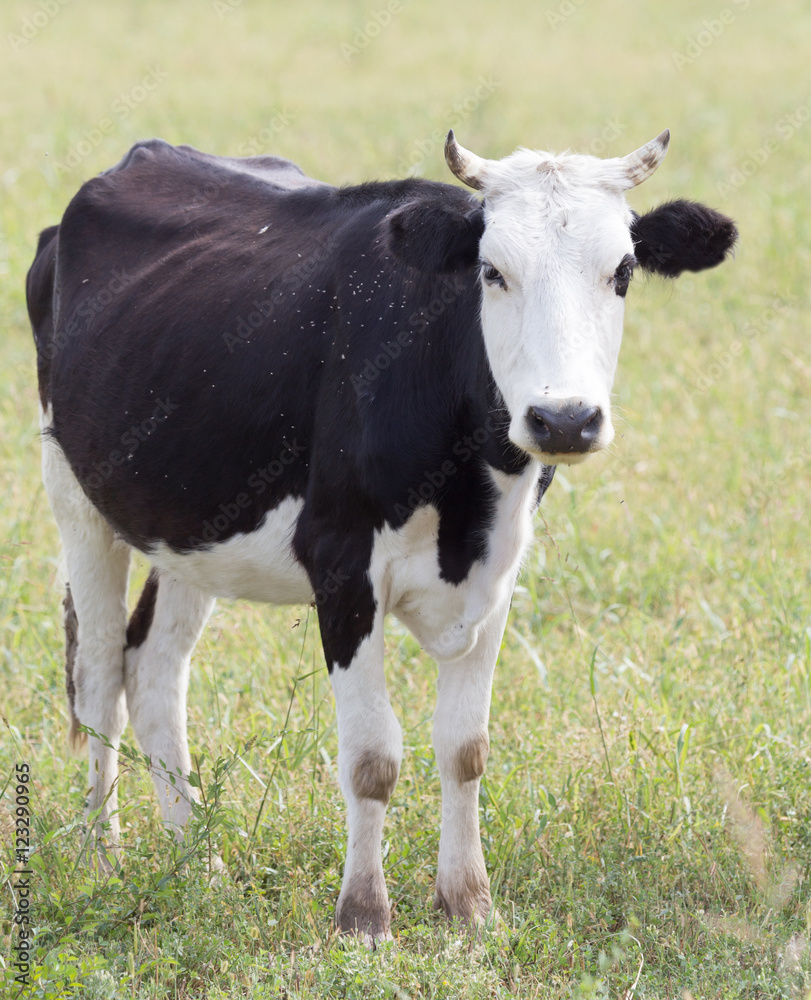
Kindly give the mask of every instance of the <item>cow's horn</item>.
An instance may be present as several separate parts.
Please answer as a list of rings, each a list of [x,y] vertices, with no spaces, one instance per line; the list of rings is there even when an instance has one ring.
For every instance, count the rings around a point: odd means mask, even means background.
[[[622,158],[623,166],[628,188],[637,186],[649,177],[658,167],[666,155],[670,139],[670,129],[665,129],[661,134],[635,151]]]
[[[447,135],[445,145],[445,159],[452,173],[465,184],[474,189],[479,190],[483,187],[488,167],[488,161],[467,150],[457,143],[452,128]]]

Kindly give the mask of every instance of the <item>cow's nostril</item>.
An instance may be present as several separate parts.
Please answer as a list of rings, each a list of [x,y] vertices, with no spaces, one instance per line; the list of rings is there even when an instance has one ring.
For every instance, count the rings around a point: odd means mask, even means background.
[[[581,437],[588,442],[593,442],[599,434],[602,428],[603,419],[600,407],[592,407],[591,412],[582,427],[581,433]]]
[[[551,437],[551,431],[548,424],[545,419],[545,412],[539,407],[532,407],[528,416],[529,421],[534,424],[534,433],[537,439],[544,437]]]

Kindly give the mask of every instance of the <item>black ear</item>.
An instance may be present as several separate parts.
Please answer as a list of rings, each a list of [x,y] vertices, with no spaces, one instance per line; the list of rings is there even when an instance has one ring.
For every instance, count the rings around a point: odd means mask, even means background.
[[[395,210],[386,220],[386,242],[389,252],[409,265],[423,272],[436,273],[452,273],[471,267],[478,261],[480,240],[484,229],[483,209],[480,205],[472,208],[450,206],[434,200],[415,200]]]
[[[642,216],[635,216],[630,232],[635,243],[635,255],[640,265],[646,270],[671,278],[676,277],[685,270],[698,271],[713,267],[721,263],[733,247],[739,235],[733,220],[704,205],[683,200],[677,200],[664,204]]]

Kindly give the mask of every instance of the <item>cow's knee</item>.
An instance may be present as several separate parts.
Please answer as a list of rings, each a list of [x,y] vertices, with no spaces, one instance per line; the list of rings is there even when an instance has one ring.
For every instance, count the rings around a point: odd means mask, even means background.
[[[399,772],[399,763],[395,758],[385,754],[379,754],[372,751],[364,751],[353,764],[351,772],[352,791],[358,799],[371,799],[387,804],[397,783]]]
[[[452,772],[457,781],[464,783],[480,779],[484,772],[489,752],[489,739],[486,732],[470,739],[461,745],[455,752],[452,763]]]

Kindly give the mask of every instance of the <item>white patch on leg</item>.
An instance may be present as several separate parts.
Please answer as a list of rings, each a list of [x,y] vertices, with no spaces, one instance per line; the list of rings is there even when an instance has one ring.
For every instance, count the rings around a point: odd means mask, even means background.
[[[402,754],[402,733],[389,701],[384,675],[383,616],[378,614],[372,634],[364,639],[348,668],[334,667],[330,676],[335,697],[339,742],[338,766],[340,783],[347,805],[347,849],[342,888],[336,911],[336,922],[343,932],[360,934],[369,944],[390,936],[390,911],[381,858],[382,836],[388,800],[398,775]]]
[[[128,649],[125,656],[125,676],[128,711],[141,750],[151,759],[151,770],[165,822],[178,827],[178,836],[187,823],[197,794],[187,780],[192,766],[188,749],[186,701],[191,655],[214,605],[214,600],[198,589],[165,574],[160,574],[154,613],[145,641],[140,646]]]
[[[458,917],[468,923],[483,923],[491,910],[489,881],[484,861],[479,832],[479,789],[488,749],[488,723],[493,675],[509,606],[507,599],[492,611],[475,649],[463,659],[439,663],[437,705],[434,717],[433,739],[442,787],[442,817],[435,905],[451,917]]]

